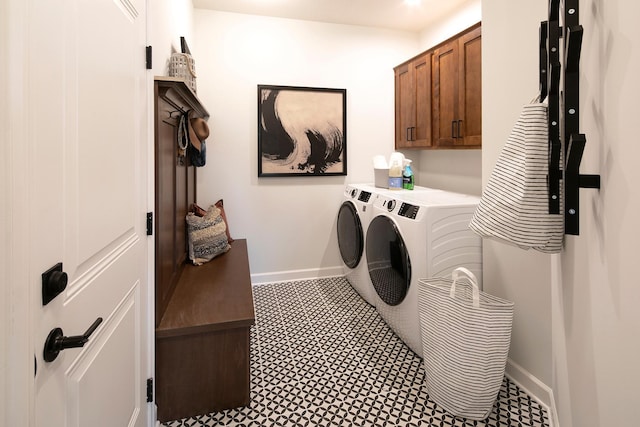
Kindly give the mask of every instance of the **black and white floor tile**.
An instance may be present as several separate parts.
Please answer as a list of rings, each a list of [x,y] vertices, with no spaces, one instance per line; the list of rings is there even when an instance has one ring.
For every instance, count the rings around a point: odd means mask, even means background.
[[[253,289],[257,322],[251,332],[251,406],[166,423],[167,427],[190,426],[373,426],[518,427],[522,426],[549,427],[547,410],[505,377],[491,415],[485,421],[473,421],[453,417],[429,400],[424,382],[424,372],[421,359],[399,340],[371,306],[364,302],[343,277],[257,285]]]

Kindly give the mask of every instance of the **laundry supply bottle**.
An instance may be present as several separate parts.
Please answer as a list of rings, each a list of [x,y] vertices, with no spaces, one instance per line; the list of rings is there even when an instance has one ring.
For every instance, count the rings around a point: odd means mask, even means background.
[[[391,190],[401,190],[403,187],[403,183],[402,168],[401,163],[399,159],[393,159],[391,164],[389,168],[389,173],[388,188]]]
[[[413,172],[411,168],[411,160],[407,159],[406,158],[403,174],[403,189],[409,190],[413,190],[414,188],[414,176]]]

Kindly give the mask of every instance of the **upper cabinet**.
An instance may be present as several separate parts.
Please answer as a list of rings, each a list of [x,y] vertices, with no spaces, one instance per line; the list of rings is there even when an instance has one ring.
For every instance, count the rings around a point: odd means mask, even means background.
[[[396,148],[423,148],[430,147],[432,142],[431,115],[431,53],[427,52],[395,68],[396,138]]]
[[[481,26],[477,24],[459,35],[395,68],[396,108],[396,148],[421,148],[438,149],[481,148]]]

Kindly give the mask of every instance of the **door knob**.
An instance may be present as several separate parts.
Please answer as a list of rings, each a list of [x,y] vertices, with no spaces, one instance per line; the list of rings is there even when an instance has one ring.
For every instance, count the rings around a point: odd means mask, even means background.
[[[103,320],[101,317],[95,321],[83,335],[65,337],[61,328],[55,328],[51,330],[45,342],[43,355],[46,362],[51,362],[56,359],[60,351],[70,348],[77,348],[82,347],[87,343],[90,336],[97,328]]]
[[[62,263],[58,263],[43,273],[42,274],[42,295],[43,305],[46,305],[58,295],[63,292],[66,288],[68,280],[68,275],[63,270]]]

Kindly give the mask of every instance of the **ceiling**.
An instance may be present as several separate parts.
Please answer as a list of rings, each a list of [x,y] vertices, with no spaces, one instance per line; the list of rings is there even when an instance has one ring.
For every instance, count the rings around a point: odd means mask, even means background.
[[[420,0],[420,4],[413,6],[406,4],[404,0],[192,0],[195,8],[257,15],[341,24],[374,27],[405,31],[417,32],[426,28],[434,22],[473,0]]]

